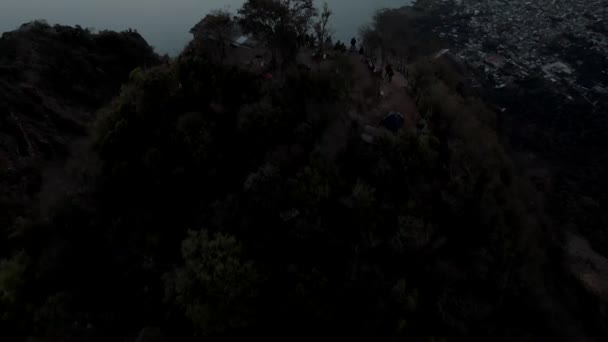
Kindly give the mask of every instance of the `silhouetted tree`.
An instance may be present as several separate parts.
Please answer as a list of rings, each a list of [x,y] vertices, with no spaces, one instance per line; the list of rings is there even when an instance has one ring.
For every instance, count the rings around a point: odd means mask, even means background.
[[[322,54],[324,53],[325,43],[327,38],[331,37],[333,31],[329,25],[329,20],[333,13],[332,12],[327,3],[324,3],[322,11],[319,16],[318,20],[314,23],[313,27],[315,32],[319,48],[319,53]]]
[[[283,62],[289,62],[294,59],[298,49],[298,37],[304,36],[310,30],[311,19],[316,15],[317,11],[313,4],[313,0],[248,0],[239,11],[239,23],[246,33],[252,34],[262,40],[272,52],[273,56],[273,61],[280,53]]]
[[[226,50],[227,42],[232,38],[236,31],[235,23],[233,22],[231,13],[221,10],[217,10],[212,12],[189,31],[194,35],[196,40],[212,40],[218,43],[221,53],[221,58],[226,57]]]

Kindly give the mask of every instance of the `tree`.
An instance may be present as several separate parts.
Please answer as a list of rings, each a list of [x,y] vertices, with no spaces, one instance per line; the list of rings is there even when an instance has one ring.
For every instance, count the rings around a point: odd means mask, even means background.
[[[383,47],[382,37],[380,35],[375,26],[368,25],[361,28],[359,34],[361,38],[362,43],[365,47],[366,51],[373,56],[377,51],[378,49],[382,49]]]
[[[332,36],[333,30],[329,26],[329,19],[333,13],[332,12],[327,3],[324,3],[323,9],[319,17],[319,19],[314,25],[314,29],[317,39],[319,46],[319,53],[323,54],[326,40]]]
[[[312,18],[316,16],[318,12],[317,8],[313,4],[313,0],[291,0],[292,4],[291,19],[293,22],[296,31],[299,37],[303,37],[308,34],[311,27],[312,22]]]
[[[222,58],[226,57],[226,42],[236,33],[235,26],[230,13],[222,10],[217,10],[208,15],[189,31],[194,35],[196,40],[207,39],[215,40],[218,44],[220,49]]]
[[[0,326],[3,326],[3,323],[17,318],[16,315],[23,307],[23,288],[25,284],[25,274],[27,269],[28,257],[24,252],[20,252],[9,259],[4,259],[0,260]]]
[[[310,30],[311,20],[317,13],[312,0],[248,0],[239,11],[239,23],[245,33],[253,35],[264,42],[271,51],[273,56],[274,61],[279,53],[284,62],[290,62],[296,57],[298,46],[298,37],[302,37]]]
[[[197,330],[204,335],[247,327],[254,318],[251,305],[256,296],[257,286],[260,278],[251,261],[242,261],[242,246],[234,237],[221,234],[211,236],[205,231],[196,232],[191,230],[188,237],[182,242],[182,256],[184,260],[184,265],[176,270],[174,274],[167,276],[166,288],[168,296],[184,311],[187,318],[191,320]]]

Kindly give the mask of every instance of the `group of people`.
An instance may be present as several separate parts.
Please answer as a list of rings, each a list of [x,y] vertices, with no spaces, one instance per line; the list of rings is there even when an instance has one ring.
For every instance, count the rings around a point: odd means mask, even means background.
[[[383,70],[377,66],[375,61],[371,57],[367,56],[366,59],[366,63],[370,71],[375,75],[380,75],[381,78],[386,78],[389,83],[391,82],[395,74],[395,70],[390,62],[385,66]],[[313,55],[313,60],[318,63],[322,60],[326,59],[327,54],[323,53],[315,52]],[[350,42],[350,52],[355,53],[357,52],[357,39],[353,37]],[[314,46],[314,37],[308,35],[303,37],[306,45],[310,45]],[[361,56],[365,56],[366,52],[362,44],[361,44],[358,50],[358,52]],[[340,44],[339,40],[336,44]]]
[[[373,74],[377,74],[382,73],[382,70],[377,67],[375,61],[368,57],[366,59],[366,63],[369,69]],[[395,71],[393,67],[389,62],[384,69],[385,73],[381,76],[384,77],[386,74],[386,78],[390,84],[395,73]],[[353,37],[351,40],[351,52],[357,51],[356,50],[357,39]],[[362,44],[359,50],[359,54],[363,56],[365,55],[365,50]]]
[[[377,74],[382,73],[382,71],[375,63],[370,57],[366,58],[366,63],[369,69],[373,74]],[[389,62],[384,69],[384,74],[381,76],[386,76],[387,79],[389,83],[391,82],[393,77],[395,73],[393,66]]]

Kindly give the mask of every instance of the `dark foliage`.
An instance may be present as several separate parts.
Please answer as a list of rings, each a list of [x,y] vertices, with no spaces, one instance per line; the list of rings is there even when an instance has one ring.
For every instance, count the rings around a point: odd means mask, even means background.
[[[554,304],[548,281],[556,280],[546,256],[551,256],[543,213],[535,191],[516,169],[497,132],[499,121],[485,103],[464,90],[458,71],[439,61],[422,61],[410,66],[409,95],[415,98],[421,118],[395,133],[378,128],[372,143],[361,138],[361,124],[345,115],[353,108],[351,59],[339,51],[319,70],[287,66],[270,79],[196,53],[192,48],[168,64],[134,69],[118,95],[96,116],[89,142],[63,171],[71,177],[71,190],[49,202],[42,214],[32,212],[13,219],[5,253],[0,257],[0,331],[14,340],[43,341],[226,341],[261,338],[306,341],[317,338],[341,340],[493,340],[508,341],[561,339],[563,308]],[[121,36],[135,38],[134,33],[102,33],[78,44],[98,47],[121,46]],[[33,179],[32,196],[42,196],[49,182],[34,169],[9,176]],[[338,146],[328,146],[336,134],[344,138]],[[7,208],[20,202],[3,198]],[[35,26],[44,35],[51,27]],[[138,62],[140,54],[128,52]]]
[[[95,111],[117,94],[122,83],[127,80],[132,69],[157,64],[159,59],[141,36],[133,31],[119,33],[106,31],[95,34],[79,27],[51,26],[43,22],[33,22],[24,25],[16,31],[4,33],[0,39],[0,223],[3,235],[8,235],[7,231],[19,216],[26,216],[37,209],[33,205],[45,176],[41,171],[48,163],[60,160],[68,155],[76,139],[87,136],[87,126],[92,119]],[[5,236],[1,236],[0,246],[4,246]]]
[[[217,341],[253,336],[287,336],[294,341],[320,335],[357,339],[429,338],[435,335],[489,337],[512,327],[501,323],[514,303],[522,303],[520,272],[527,267],[523,237],[536,229],[534,218],[529,216],[507,158],[490,129],[472,115],[478,109],[436,81],[429,82],[422,109],[429,113],[430,133],[385,133],[374,146],[360,140],[355,125],[349,140],[336,159],[330,159],[319,142],[332,121],[341,119],[336,113],[347,105],[348,73],[333,74],[295,69],[270,82],[230,66],[216,65],[196,55],[183,54],[173,65],[134,71],[119,97],[103,110],[95,128],[93,149],[100,159],[100,171],[80,194],[73,194],[44,222],[31,222],[19,232],[23,250],[3,263],[5,306],[21,304],[4,322],[22,322],[12,326],[16,332],[51,340],[134,338],[145,326],[157,326],[171,339],[187,339],[201,334]],[[17,276],[26,286],[14,285]]]

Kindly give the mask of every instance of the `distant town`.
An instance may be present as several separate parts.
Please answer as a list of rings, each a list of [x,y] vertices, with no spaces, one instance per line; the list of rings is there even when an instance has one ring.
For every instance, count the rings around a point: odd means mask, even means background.
[[[511,0],[437,0],[424,2],[428,9],[438,14],[442,21],[434,30],[442,38],[450,42],[450,53],[474,69],[484,74],[487,81],[497,89],[507,87],[515,81],[539,76],[552,83],[556,91],[563,92],[565,99],[581,98],[595,106],[604,101],[608,95],[608,0]]]

